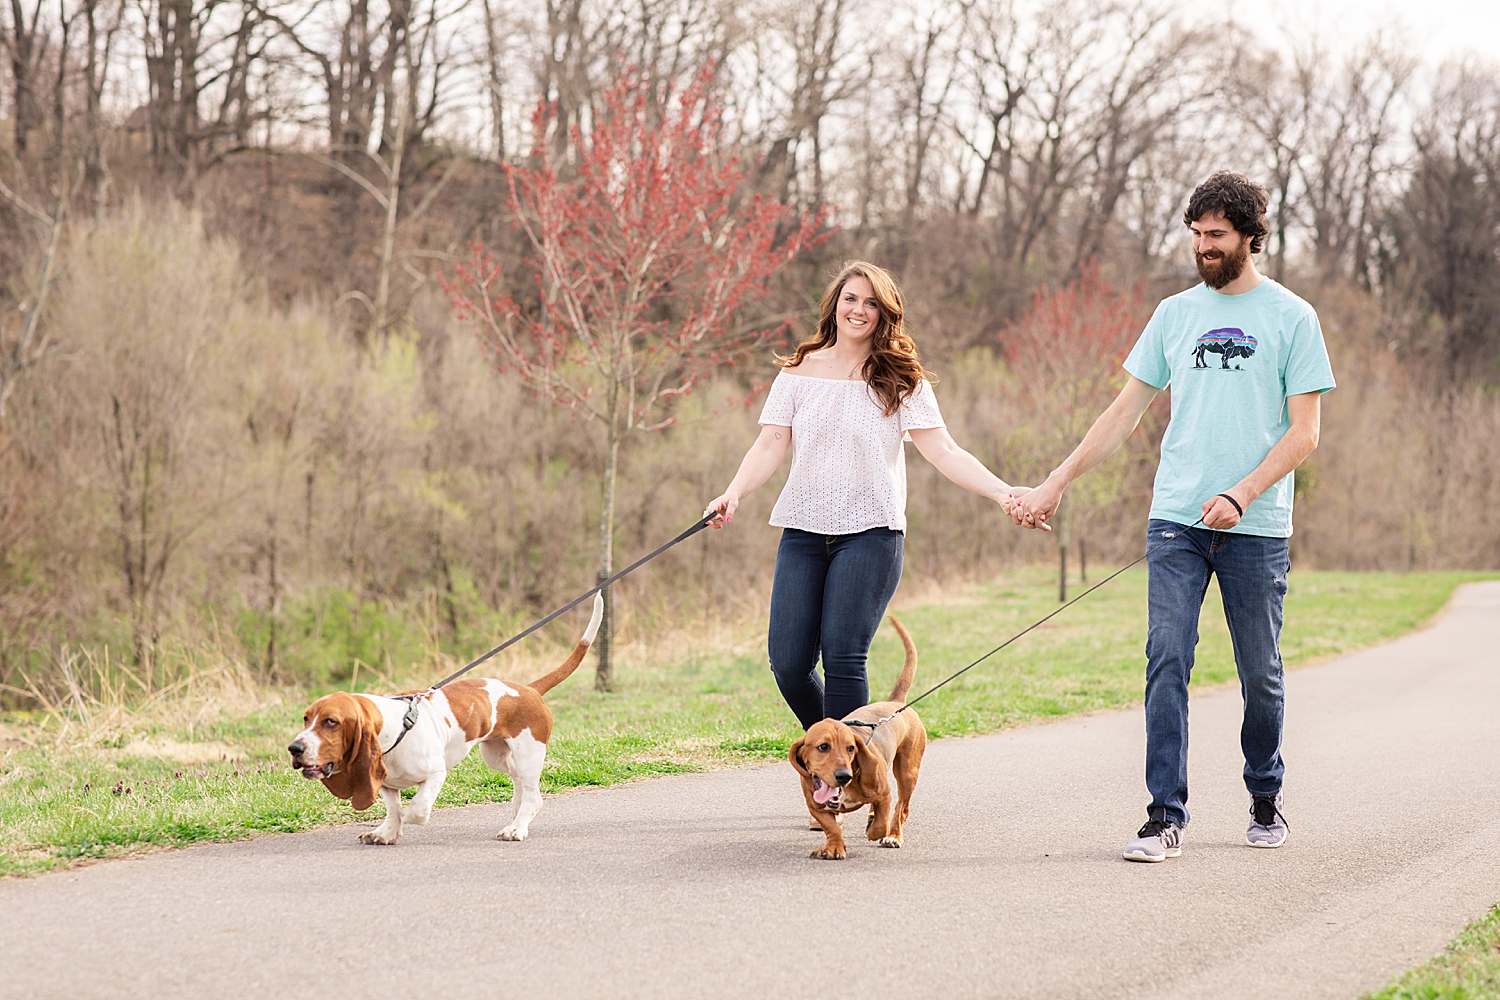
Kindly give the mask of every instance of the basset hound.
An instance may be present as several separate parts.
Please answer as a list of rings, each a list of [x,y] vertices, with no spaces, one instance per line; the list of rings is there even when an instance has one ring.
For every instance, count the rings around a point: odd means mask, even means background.
[[[449,771],[461,762],[476,742],[487,765],[511,775],[517,807],[513,821],[497,833],[498,840],[524,841],[530,823],[543,805],[539,781],[552,728],[552,715],[541,696],[570,675],[583,660],[599,629],[603,612],[603,598],[596,595],[592,616],[580,642],[562,665],[527,685],[514,685],[492,678],[459,679],[441,688],[395,696],[336,693],[319,698],[304,713],[305,728],[288,747],[294,767],[307,779],[320,780],[335,796],[349,800],[356,811],[371,807],[378,791],[387,811],[383,823],[358,838],[366,844],[397,844],[404,824],[425,825]],[[415,785],[419,791],[403,810],[399,791]],[[408,727],[405,720],[414,713],[415,721]]]
[[[900,848],[927,740],[926,730],[914,710],[908,709],[897,715],[913,682],[918,658],[911,636],[896,618],[889,617],[905,648],[906,662],[888,700],[863,706],[841,720],[826,719],[817,723],[789,747],[789,760],[800,775],[805,801],[812,818],[825,834],[826,842],[809,856],[816,859],[842,860],[847,852],[840,821],[843,814],[870,805],[865,835],[883,847]],[[880,723],[874,730],[846,722]],[[893,797],[889,772],[894,775],[896,789]]]

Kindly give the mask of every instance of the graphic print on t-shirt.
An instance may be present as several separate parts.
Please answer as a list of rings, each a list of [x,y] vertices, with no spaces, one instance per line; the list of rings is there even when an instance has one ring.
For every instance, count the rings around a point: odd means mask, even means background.
[[[1225,327],[1208,331],[1198,338],[1193,349],[1194,369],[1203,369],[1211,366],[1205,362],[1205,354],[1209,353],[1221,355],[1221,370],[1242,370],[1240,365],[1236,364],[1231,368],[1231,362],[1237,358],[1249,358],[1254,355],[1257,345],[1256,338],[1235,327]]]

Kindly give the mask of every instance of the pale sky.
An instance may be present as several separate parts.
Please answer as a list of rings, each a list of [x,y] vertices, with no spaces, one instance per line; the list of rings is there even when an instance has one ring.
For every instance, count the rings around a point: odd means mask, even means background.
[[[1316,26],[1331,45],[1336,47],[1340,38],[1355,39],[1365,36],[1375,27],[1395,20],[1402,28],[1402,34],[1418,53],[1433,64],[1451,56],[1473,53],[1500,65],[1500,0],[1306,0],[1231,0],[1225,7],[1235,22],[1270,35],[1306,31]],[[1194,0],[1192,8],[1199,11],[1215,9],[1199,0]]]

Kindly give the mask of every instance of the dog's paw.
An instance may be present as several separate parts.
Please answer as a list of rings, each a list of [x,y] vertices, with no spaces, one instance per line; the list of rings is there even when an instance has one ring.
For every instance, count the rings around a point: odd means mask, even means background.
[[[378,829],[361,835],[357,838],[360,843],[374,845],[394,845],[399,842],[401,834],[389,835]]]
[[[832,847],[826,844],[813,852],[808,856],[812,859],[827,860],[844,860],[846,857],[846,849],[842,846]]]
[[[879,846],[889,848],[900,848],[902,845],[901,837],[888,835],[879,839]]]
[[[427,825],[431,815],[430,810],[426,810],[419,812],[408,809],[402,811],[402,821],[403,825]]]
[[[528,836],[528,831],[524,829],[519,829],[514,826],[509,826],[497,832],[496,839],[503,841],[516,842],[523,841]]]

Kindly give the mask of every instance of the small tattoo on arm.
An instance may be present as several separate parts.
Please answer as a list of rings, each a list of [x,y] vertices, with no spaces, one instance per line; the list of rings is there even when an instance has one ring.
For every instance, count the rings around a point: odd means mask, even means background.
[[[779,440],[783,437],[781,432],[776,432],[774,436],[775,436],[775,439]]]

